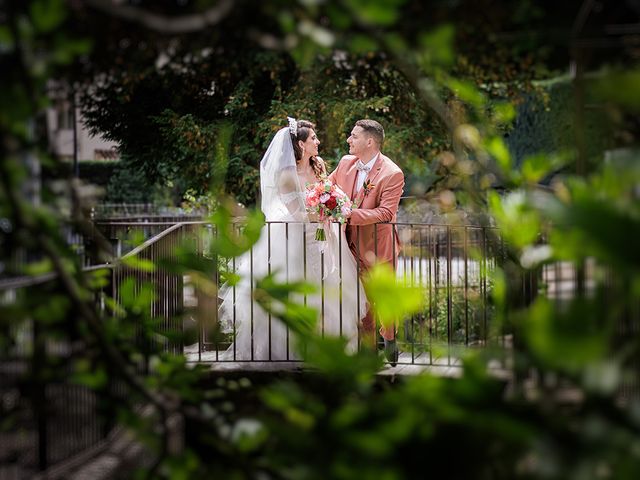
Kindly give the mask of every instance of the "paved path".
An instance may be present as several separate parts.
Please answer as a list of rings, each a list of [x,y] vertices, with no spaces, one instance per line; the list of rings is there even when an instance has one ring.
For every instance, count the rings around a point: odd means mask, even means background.
[[[428,354],[423,354],[412,357],[411,353],[401,353],[398,364],[394,367],[387,364],[377,373],[382,376],[401,376],[422,374],[427,373],[439,376],[457,378],[462,375],[462,365],[460,359],[451,357],[446,357],[431,359]],[[297,361],[217,361],[216,351],[203,352],[198,356],[197,347],[195,351],[185,350],[185,355],[189,362],[210,364],[211,370],[217,372],[251,372],[302,371],[306,369],[304,363]],[[504,379],[510,378],[510,373],[499,364],[489,366],[490,372],[496,377]]]

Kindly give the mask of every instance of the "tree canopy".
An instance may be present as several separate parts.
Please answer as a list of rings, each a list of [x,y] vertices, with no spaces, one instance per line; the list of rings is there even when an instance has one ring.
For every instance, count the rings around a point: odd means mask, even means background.
[[[445,2],[391,1],[372,6],[358,1],[293,4],[238,2],[226,9],[217,23],[185,32],[148,28],[143,21],[125,21],[115,7],[95,10],[90,2],[69,19],[75,29],[94,38],[95,46],[90,57],[82,58],[76,68],[85,85],[82,103],[88,126],[120,144],[123,158],[133,169],[144,172],[150,182],[175,183],[198,194],[206,191],[214,173],[211,145],[221,124],[233,124],[226,185],[244,203],[253,204],[257,190],[257,165],[270,136],[287,114],[309,119],[318,125],[324,158],[333,163],[344,153],[346,134],[355,118],[366,117],[379,118],[388,129],[386,152],[408,171],[414,194],[423,195],[440,176],[437,155],[452,146],[447,116],[456,115],[461,122],[474,119],[474,109],[466,106],[484,104],[482,97],[525,104],[529,95],[536,95],[547,109],[549,92],[534,83],[568,71],[570,30],[580,2],[568,2],[559,7],[551,2]],[[219,8],[224,2],[205,4],[191,2],[150,4],[138,2],[137,9],[158,15],[192,15]],[[506,123],[514,115],[499,109],[496,114]],[[442,100],[430,103],[430,90]],[[476,86],[478,94],[472,94],[468,86]]]

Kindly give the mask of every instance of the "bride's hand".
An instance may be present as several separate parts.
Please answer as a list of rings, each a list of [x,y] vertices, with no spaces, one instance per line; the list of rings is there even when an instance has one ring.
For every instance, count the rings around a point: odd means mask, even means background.
[[[320,219],[319,214],[315,213],[308,213],[308,217],[310,222],[319,222]]]

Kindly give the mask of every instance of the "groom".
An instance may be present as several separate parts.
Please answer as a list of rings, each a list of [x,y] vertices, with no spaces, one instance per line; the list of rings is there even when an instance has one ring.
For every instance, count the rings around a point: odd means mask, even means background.
[[[396,215],[404,184],[404,176],[402,170],[380,151],[384,140],[384,130],[381,124],[374,120],[365,119],[357,121],[347,141],[349,148],[349,155],[343,156],[336,169],[328,177],[348,194],[357,207],[352,212],[346,228],[346,236],[348,244],[358,263],[360,274],[364,273],[377,262],[388,262],[395,270],[400,244],[395,225],[379,223],[384,222],[396,222]],[[380,331],[385,343],[385,355],[393,366],[398,360],[398,351],[395,340],[395,327],[387,327],[381,326]],[[375,321],[369,309],[362,323],[363,342],[369,345],[375,345]]]

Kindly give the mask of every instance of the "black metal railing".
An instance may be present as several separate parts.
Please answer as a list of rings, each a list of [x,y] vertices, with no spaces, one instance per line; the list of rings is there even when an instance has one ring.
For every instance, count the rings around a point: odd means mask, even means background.
[[[185,209],[178,207],[160,206],[153,204],[106,203],[101,203],[91,209],[91,218],[96,221],[101,220],[112,220],[131,221],[135,219],[150,221],[161,221],[173,219],[177,222],[201,218],[207,214],[204,210]]]
[[[51,335],[43,330],[41,323],[28,315],[9,324],[11,344],[5,343],[0,354],[0,400],[13,414],[14,423],[9,431],[0,430],[0,474],[27,478],[90,448],[97,448],[103,442],[114,425],[112,413],[94,390],[71,380],[74,359],[83,347],[73,335]],[[85,267],[86,271],[105,269],[110,271],[110,283],[94,293],[96,308],[101,315],[112,315],[104,299],[107,294],[118,301],[121,297],[123,281],[133,282],[133,292],[139,291],[146,282],[153,286],[157,294],[150,306],[149,316],[159,320],[158,331],[167,335],[154,337],[154,345],[149,345],[149,336],[142,331],[143,325],[136,326],[135,343],[137,350],[145,353],[137,366],[141,373],[148,371],[150,352],[159,350],[182,353],[182,342],[170,339],[170,332],[182,330],[181,317],[184,285],[182,276],[172,271],[171,266],[178,246],[187,238],[195,239],[194,233],[201,230],[201,225],[185,223],[154,226],[161,231],[153,237],[127,252],[122,258],[110,263]],[[0,279],[0,304],[8,306],[21,304],[23,299],[47,291],[52,293],[61,289],[57,275],[53,272],[37,276]],[[127,256],[154,261],[163,260],[162,265],[151,271],[128,265]],[[126,394],[123,384],[109,380],[108,391],[101,394],[123,399]],[[148,225],[132,224],[129,230],[146,229]],[[56,368],[51,370],[51,361],[55,362]]]
[[[491,293],[491,271],[504,260],[504,249],[497,236],[497,230],[489,227],[399,223],[394,225],[403,245],[398,257],[396,271],[399,279],[408,286],[420,288],[424,296],[424,309],[398,325],[398,338],[402,354],[398,363],[431,365],[438,364],[453,365],[458,359],[457,348],[477,347],[489,344],[502,346],[510,332],[503,331],[501,326],[493,326],[494,308],[489,300]],[[238,319],[235,307],[226,325],[221,325],[218,313],[219,303],[212,297],[196,291],[185,303],[193,308],[198,327],[198,342],[184,347],[189,360],[199,362],[256,361],[273,361],[271,339],[268,352],[260,354],[239,355],[235,341],[238,323],[245,322],[258,337],[264,333],[255,331],[260,326],[271,330],[274,319],[269,318],[267,323],[256,325],[253,317],[259,307],[255,306],[247,311],[250,318]],[[276,242],[286,242],[284,255],[288,258],[290,250],[304,251],[303,278],[307,279],[307,264],[311,256],[318,255],[317,248],[309,245],[308,235],[294,235],[295,224],[281,225],[277,222],[268,222],[264,230],[270,258]],[[270,272],[273,267],[267,258],[255,258],[253,249],[249,254],[252,266],[248,275],[255,277],[255,271]],[[319,291],[319,331],[323,333],[326,284],[321,279],[318,283]],[[237,270],[239,259],[219,259],[220,268],[225,271]],[[286,355],[277,360],[289,361],[296,359],[291,342],[287,343]],[[235,290],[240,287],[231,287],[233,302],[247,299]],[[299,226],[308,232],[315,232],[315,225]],[[339,294],[342,299],[345,288],[355,288],[341,284]],[[281,244],[277,249],[278,255],[283,253]],[[252,287],[256,278],[251,278],[249,283]],[[215,231],[209,228],[209,235],[215,235]],[[274,234],[277,227],[284,231]],[[250,345],[254,346],[253,333]]]
[[[89,448],[104,440],[113,423],[101,410],[99,396],[92,389],[69,381],[77,346],[74,338],[56,337],[44,334],[41,322],[32,320],[29,311],[27,317],[9,324],[9,338],[14,340],[12,344],[4,344],[0,360],[0,398],[7,412],[12,414],[12,424],[10,430],[0,429],[0,473],[11,478],[31,478],[34,474]],[[36,277],[4,280],[0,281],[0,302],[5,306],[21,302],[24,297],[39,296],[43,291],[54,292],[60,288],[58,278],[53,273]]]

